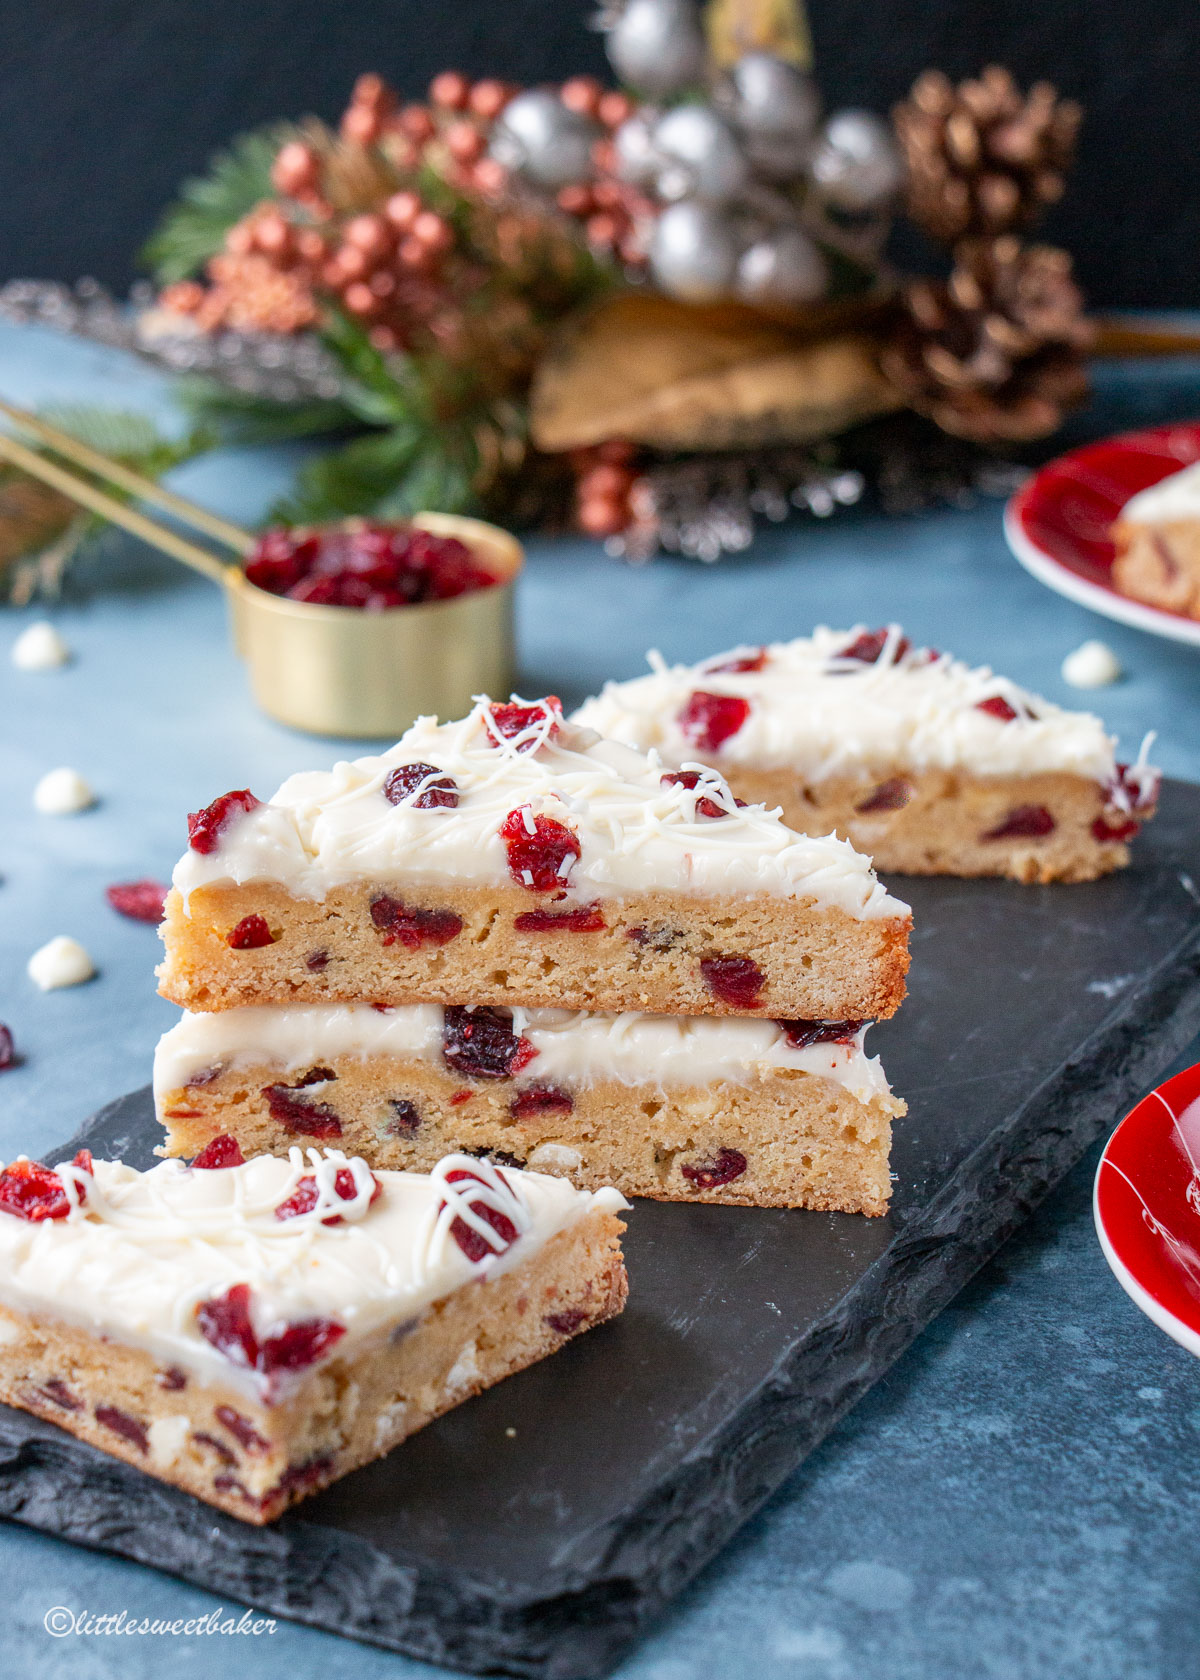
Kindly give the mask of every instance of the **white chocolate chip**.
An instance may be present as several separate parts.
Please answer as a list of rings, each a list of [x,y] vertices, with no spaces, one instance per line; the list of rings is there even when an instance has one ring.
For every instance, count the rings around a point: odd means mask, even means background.
[[[577,1150],[564,1145],[549,1143],[543,1143],[532,1152],[527,1161],[527,1166],[532,1170],[553,1169],[568,1171],[576,1169],[582,1164],[582,1156]]]
[[[1072,687],[1087,689],[1109,686],[1122,676],[1122,669],[1116,656],[1107,644],[1095,639],[1084,642],[1064,659],[1061,670],[1063,680]]]
[[[22,1339],[24,1332],[22,1327],[18,1322],[4,1315],[0,1320],[0,1347],[14,1345]]]
[[[46,773],[36,785],[33,797],[34,808],[42,814],[55,815],[75,814],[88,808],[96,801],[93,790],[77,771],[68,767],[60,767]]]
[[[13,664],[19,669],[28,671],[52,669],[66,664],[72,656],[69,649],[53,625],[47,621],[36,621],[28,626],[12,646],[11,655]]]
[[[477,1356],[477,1344],[473,1339],[463,1347],[445,1380],[445,1393],[451,1396],[471,1386],[479,1380],[481,1374],[479,1368]]]
[[[91,979],[96,972],[89,954],[79,942],[68,936],[59,935],[53,938],[32,955],[27,964],[28,977],[43,991],[73,986]]]
[[[169,1468],[181,1456],[189,1436],[190,1422],[185,1415],[167,1415],[152,1419],[147,1430],[151,1460],[161,1468]]]

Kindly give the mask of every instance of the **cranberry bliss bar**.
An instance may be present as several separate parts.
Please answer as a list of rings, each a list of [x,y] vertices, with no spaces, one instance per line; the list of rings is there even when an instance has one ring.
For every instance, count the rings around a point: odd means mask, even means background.
[[[1151,605],[1200,619],[1200,463],[1194,463],[1133,496],[1122,509],[1111,533],[1116,550],[1111,580],[1121,593]]]
[[[480,702],[468,718],[445,726],[423,718],[388,753],[293,777],[265,805],[247,792],[228,793],[189,819],[190,847],[177,867],[163,925],[162,995],[187,1008],[210,1012],[240,1005],[368,1001],[389,1006],[424,1001],[686,1014],[744,1014],[836,1020],[891,1016],[903,998],[911,912],[881,888],[868,862],[842,840],[796,835],[762,807],[740,808],[716,772],[673,774],[651,758],[564,722],[556,699],[529,704]]]
[[[171,1154],[194,1156],[219,1135],[232,1135],[245,1153],[282,1152],[301,1139],[330,1138],[376,1167],[426,1169],[452,1149],[565,1176],[584,1188],[614,1185],[626,1194],[668,1199],[882,1213],[889,1197],[890,1121],[906,1107],[891,1094],[879,1063],[862,1050],[865,1023],[592,1014],[425,1005],[380,1011],[369,1005],[246,1008],[186,1016],[160,1040],[155,1060],[155,1097]]]
[[[252,1523],[266,1523],[299,1499],[390,1449],[441,1412],[559,1348],[569,1337],[622,1311],[626,1293],[618,1213],[627,1205],[613,1189],[582,1193],[560,1179],[508,1171],[466,1156],[449,1156],[428,1175],[373,1172],[361,1161],[331,1150],[244,1162],[230,1139],[192,1166],[169,1160],[144,1173],[82,1154],[54,1172],[21,1158],[0,1171],[0,1399],[51,1420],[77,1436]]]
[[[1128,842],[1155,810],[1160,775],[1144,762],[1118,764],[1113,742],[1096,716],[1060,709],[983,667],[974,669],[934,650],[914,648],[895,625],[883,630],[817,628],[811,638],[729,652],[694,666],[668,666],[651,654],[652,674],[607,686],[575,714],[575,720],[681,767],[697,760],[720,769],[736,795],[780,807],[783,821],[800,832],[844,835],[884,872],[1007,877],[1024,882],[1091,880],[1129,862]]]

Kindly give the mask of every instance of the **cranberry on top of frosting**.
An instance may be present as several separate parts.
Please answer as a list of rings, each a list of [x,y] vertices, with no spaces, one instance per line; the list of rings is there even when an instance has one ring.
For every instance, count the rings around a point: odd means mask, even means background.
[[[228,792],[219,796],[201,811],[189,813],[187,818],[189,845],[193,851],[206,855],[217,850],[223,833],[237,817],[254,811],[263,803],[247,789]]]

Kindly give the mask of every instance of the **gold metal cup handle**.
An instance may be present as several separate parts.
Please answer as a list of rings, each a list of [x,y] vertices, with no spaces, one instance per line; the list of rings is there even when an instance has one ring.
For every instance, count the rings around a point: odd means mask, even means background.
[[[421,714],[435,714],[445,721],[466,714],[477,692],[507,699],[514,673],[513,594],[524,559],[522,547],[512,535],[488,523],[455,515],[423,513],[414,517],[413,525],[466,543],[499,580],[494,586],[442,601],[373,612],[295,602],[254,587],[239,569],[231,568],[226,575],[236,647],[249,664],[252,693],[260,707],[279,722],[313,734],[395,739]]]

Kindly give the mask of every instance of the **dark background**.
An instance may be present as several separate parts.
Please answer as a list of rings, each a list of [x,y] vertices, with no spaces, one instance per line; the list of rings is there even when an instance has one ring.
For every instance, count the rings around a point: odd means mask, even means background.
[[[599,38],[586,28],[589,0],[278,0],[0,0],[0,279],[26,275],[71,280],[87,272],[122,289],[134,278],[136,251],[182,176],[201,167],[212,150],[241,129],[275,118],[312,112],[334,119],[359,71],[375,68],[411,96],[446,66],[528,82],[606,68]],[[1092,300],[1111,306],[1200,305],[1200,3],[1183,0],[809,0],[817,70],[828,106],[855,103],[886,111],[922,68],[935,64],[957,77],[998,59],[1024,82],[1046,75],[1088,107],[1078,168],[1066,201],[1047,224],[1046,235],[1070,247]]]

